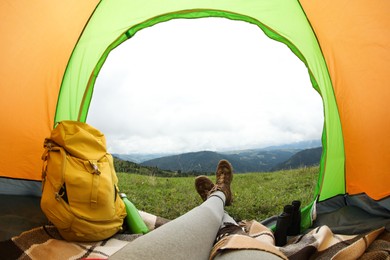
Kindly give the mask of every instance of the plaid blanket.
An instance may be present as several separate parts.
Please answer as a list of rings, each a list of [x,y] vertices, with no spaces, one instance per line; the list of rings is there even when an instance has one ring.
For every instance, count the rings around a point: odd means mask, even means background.
[[[123,240],[123,236],[121,237],[115,236],[107,240],[91,243],[68,242],[62,239],[54,226],[44,226],[42,227],[35,228],[9,240],[4,241],[0,243],[1,258],[4,259],[83,259],[93,258],[98,259],[106,259],[124,246],[130,241],[136,238],[136,235],[130,235],[125,238],[129,241]]]
[[[70,242],[63,240],[58,231],[53,225],[45,225],[25,232],[8,240],[0,241],[0,259],[5,260],[12,260],[19,259],[23,260],[36,259],[54,259],[58,260],[67,259],[81,259],[85,260],[90,259],[106,259],[135,239],[142,235],[134,234],[119,233],[108,239],[102,241],[85,243],[79,242]],[[152,230],[170,221],[145,212],[140,211],[141,216],[150,230]]]
[[[321,226],[304,235],[292,238],[286,246],[278,248],[290,259],[339,259],[345,260],[350,259],[361,259],[390,260],[390,230],[383,227],[364,234],[354,235],[341,235],[332,233],[329,227],[325,226]]]
[[[275,247],[273,244],[273,236],[271,231],[256,221],[251,221],[246,223],[246,230],[249,236],[256,240],[257,244],[252,241],[247,245],[254,246],[254,249],[271,252],[284,258],[293,259],[361,259],[390,260],[390,227],[384,227],[365,234],[348,236],[335,234],[326,226],[319,227],[304,235],[291,238],[286,246],[282,247]],[[135,239],[141,235],[129,234],[118,234],[106,240],[91,243],[68,242],[63,240],[55,227],[47,225],[30,230],[8,240],[0,242],[0,259],[59,259],[106,259]],[[228,237],[224,244],[225,248],[219,250],[239,250],[247,248],[244,244],[248,239],[233,235]],[[150,215],[142,215],[151,231],[167,222],[167,220]]]
[[[282,259],[302,260],[307,259],[339,259],[344,260],[361,259],[390,260],[390,225],[372,231],[364,234],[354,235],[344,235],[334,234],[328,226],[322,226],[314,229],[306,234],[290,238],[286,246],[280,247],[276,247],[274,241],[273,233],[266,227],[256,221],[244,221],[239,224],[246,230],[246,235],[231,235],[224,238],[215,245],[211,253],[210,259],[214,259],[214,257],[227,251],[236,250],[258,250],[272,254]]]

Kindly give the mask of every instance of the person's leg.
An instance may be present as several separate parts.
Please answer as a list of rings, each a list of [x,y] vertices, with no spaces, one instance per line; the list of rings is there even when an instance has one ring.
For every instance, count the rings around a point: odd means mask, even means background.
[[[180,217],[137,239],[113,255],[110,259],[208,259],[216,237],[216,235],[221,226],[224,215],[224,206],[232,203],[232,194],[230,189],[230,185],[233,177],[233,170],[231,164],[225,160],[221,160],[217,167],[216,177],[217,181],[215,185],[207,177],[203,176],[197,177],[195,181],[195,186],[197,191],[205,202]]]
[[[224,215],[224,210],[225,194],[217,190],[202,204],[176,219],[167,223],[153,231],[143,236],[138,238],[109,258],[111,259],[208,259],[214,241]]]
[[[238,225],[236,221],[225,211],[225,213],[222,220],[222,228],[224,225],[224,223],[229,223],[233,224]]]

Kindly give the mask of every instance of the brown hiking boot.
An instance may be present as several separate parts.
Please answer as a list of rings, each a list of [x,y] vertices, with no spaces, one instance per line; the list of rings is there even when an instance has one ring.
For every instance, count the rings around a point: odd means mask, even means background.
[[[233,169],[231,164],[226,160],[221,160],[218,165],[217,167],[216,174],[216,183],[212,189],[209,193],[209,195],[213,192],[217,190],[222,191],[225,195],[226,199],[225,206],[230,206],[233,200],[231,191],[230,186],[231,183],[233,178]]]
[[[204,202],[207,198],[210,191],[214,186],[214,184],[208,177],[201,175],[203,176],[197,176],[195,180],[195,186],[196,190],[201,197]]]
[[[220,228],[216,236],[216,238],[214,242],[214,244],[221,240],[224,237],[237,234],[240,235],[244,235],[248,236],[248,234],[244,231],[242,227],[238,226],[237,224],[231,223],[223,223],[224,225],[224,227]]]

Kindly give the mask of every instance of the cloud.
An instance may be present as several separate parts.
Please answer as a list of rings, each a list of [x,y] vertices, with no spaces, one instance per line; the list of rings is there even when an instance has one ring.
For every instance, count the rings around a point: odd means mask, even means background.
[[[304,140],[319,139],[322,133],[323,121],[321,98],[311,86],[307,70],[303,63],[284,45],[269,39],[255,26],[247,23],[214,18],[191,20],[176,20],[156,25],[138,32],[134,37],[111,52],[97,80],[87,122],[95,126],[104,132],[107,138],[110,152],[119,153],[132,153],[183,152],[203,150],[219,150],[253,148]]]

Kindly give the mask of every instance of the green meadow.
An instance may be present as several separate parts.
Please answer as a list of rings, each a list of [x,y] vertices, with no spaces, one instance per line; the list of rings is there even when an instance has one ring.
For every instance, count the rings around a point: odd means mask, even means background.
[[[237,220],[249,219],[255,219],[260,221],[271,216],[281,214],[284,205],[289,204],[294,200],[301,200],[304,207],[311,202],[314,196],[315,186],[317,183],[319,167],[307,167],[297,169],[265,173],[257,173],[235,174],[232,185],[232,189],[234,196],[234,202],[232,206],[226,208],[230,215]],[[194,186],[194,177],[161,177],[140,175],[129,173],[123,173],[119,172],[118,175],[120,191],[125,193],[138,209],[162,217],[169,219],[174,219],[202,203],[201,199],[197,193]],[[215,182],[215,176],[209,177]]]

